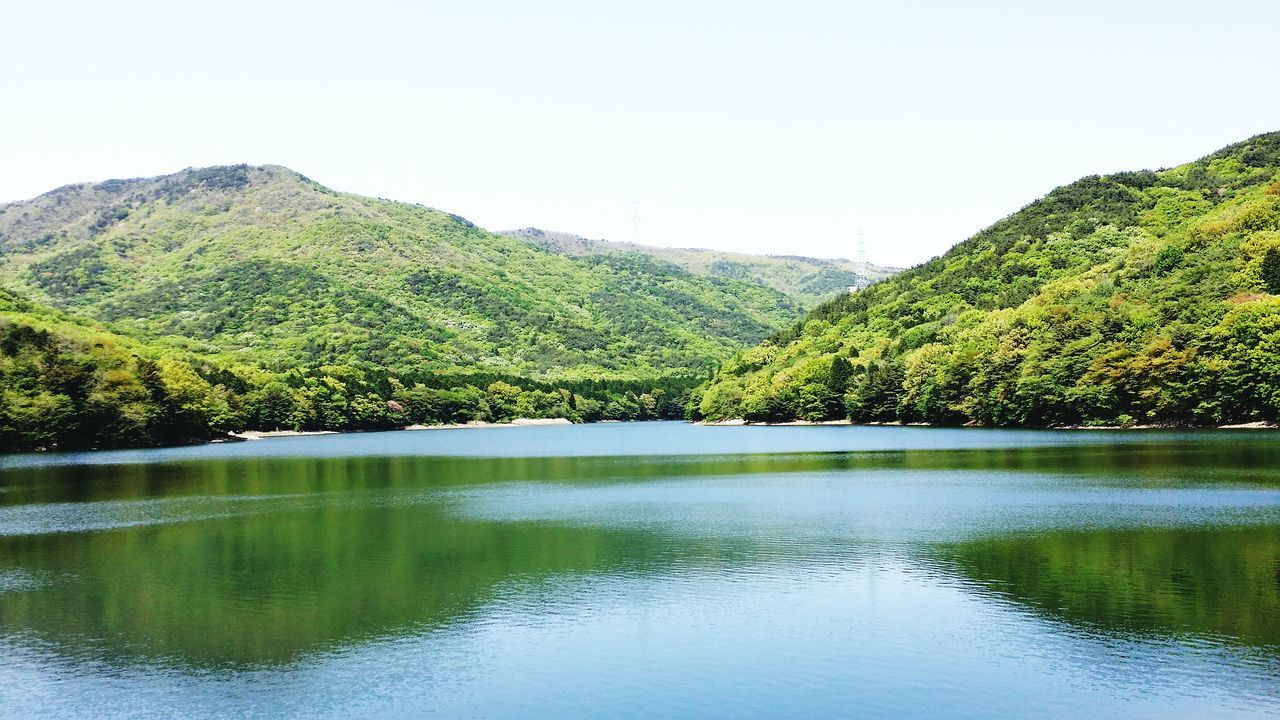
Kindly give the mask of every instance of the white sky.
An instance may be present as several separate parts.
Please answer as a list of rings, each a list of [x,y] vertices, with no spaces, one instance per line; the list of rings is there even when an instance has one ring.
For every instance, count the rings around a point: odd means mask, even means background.
[[[897,265],[923,261],[1060,184],[1086,174],[1179,164],[1260,132],[1280,129],[1280,1],[877,2],[489,2],[80,2],[0,0],[0,201],[28,198],[68,182],[163,174],[189,166],[245,162],[284,164],[335,189],[422,203],[457,213],[493,230],[532,226],[622,240],[634,239],[633,206],[640,206],[639,239],[647,244],[851,257],[858,228],[865,229],[869,260]]]

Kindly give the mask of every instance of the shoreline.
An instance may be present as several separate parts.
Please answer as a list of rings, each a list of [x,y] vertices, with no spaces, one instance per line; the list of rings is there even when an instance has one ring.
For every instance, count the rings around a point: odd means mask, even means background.
[[[1280,423],[1269,421],[1257,421],[1208,426],[1166,424],[1158,425],[1104,426],[1004,427],[970,424],[955,426],[915,422],[903,423],[899,421],[856,423],[848,419],[824,421],[753,422],[738,417],[716,421],[680,421],[688,424],[706,427],[800,427],[823,426],[866,427],[922,427],[1019,430],[1067,430],[1074,431],[1091,430],[1112,431],[1135,430],[1279,430]],[[517,418],[505,423],[497,423],[482,421],[434,425],[416,425],[376,430],[330,430],[308,431],[281,430],[267,431],[249,430],[227,433],[221,436],[209,438],[191,438],[186,441],[157,447],[177,447],[189,445],[236,443],[278,438],[335,435],[371,432],[388,432],[562,426],[634,422],[638,421],[604,420],[591,423],[575,423],[565,418]],[[37,453],[60,452],[57,448],[37,448],[23,452]],[[86,448],[81,451],[113,450],[127,448]]]
[[[1028,426],[1011,426],[1007,427],[989,426],[971,423],[963,425],[939,425],[923,422],[913,422],[905,423],[898,421],[856,423],[850,420],[811,421],[797,420],[780,422],[758,421],[747,421],[741,417],[715,421],[701,420],[693,423],[706,427],[741,427],[745,426],[762,427],[834,426],[882,427],[982,428],[993,429],[1048,430],[1105,430],[1109,431],[1126,430],[1207,430],[1213,429],[1228,430],[1271,430],[1280,429],[1280,423],[1268,421],[1258,421],[1208,426],[1168,424],[1138,424],[1127,426],[1108,425],[1104,426],[1093,426],[1081,425],[1034,427]]]
[[[498,423],[482,421],[474,421],[458,424],[423,425],[419,424],[406,426],[400,429],[407,431],[469,429],[522,427],[555,426],[574,425],[572,421],[566,418],[517,418],[505,423]]]
[[[366,432],[382,432],[471,429],[552,426],[574,425],[568,418],[515,418],[509,422],[499,423],[480,421],[472,421],[465,423],[430,425],[418,424],[384,430],[363,431],[359,430],[330,430],[308,431],[283,430],[265,431],[249,430],[228,433],[226,437],[214,439],[208,442],[230,442],[253,441],[276,438],[333,435]]]

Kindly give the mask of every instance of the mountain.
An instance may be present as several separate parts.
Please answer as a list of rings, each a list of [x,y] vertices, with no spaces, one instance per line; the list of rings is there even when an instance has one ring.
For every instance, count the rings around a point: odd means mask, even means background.
[[[634,243],[589,239],[568,233],[545,231],[535,227],[503,232],[505,236],[521,239],[560,254],[575,257],[589,257],[636,253],[672,263],[700,276],[738,279],[768,286],[811,307],[853,287],[861,288],[897,273],[900,269],[867,264],[863,266],[845,259],[825,259],[796,256],[756,255],[695,248],[665,248]]]
[[[390,367],[442,370],[469,367],[532,376],[619,377],[654,376],[698,370],[798,317],[800,304],[780,293],[739,279],[699,277],[671,263],[635,254],[570,258],[482,230],[461,218],[420,206],[333,192],[285,168],[239,166],[188,170],[170,176],[64,187],[29,201],[0,206],[0,283],[44,304],[99,319],[126,335],[271,367],[364,360]]]
[[[0,449],[7,447],[146,444],[181,439],[165,424],[177,411],[173,394],[186,382],[202,417],[180,423],[183,437],[242,427],[348,428],[525,415],[580,419],[646,417],[679,411],[678,396],[725,358],[802,316],[802,301],[754,281],[697,274],[658,257],[635,253],[570,256],[480,229],[465,219],[425,207],[333,191],[281,166],[231,166],[187,170],[168,176],[65,186],[28,201],[0,205],[0,287],[7,289],[0,313],[0,389]],[[130,404],[144,420],[127,433],[104,429],[101,418]],[[41,407],[49,408],[50,428],[34,428]],[[80,363],[69,385],[62,375]],[[90,407],[110,394],[106,409]]]
[[[1207,425],[1280,419],[1280,132],[1254,137],[1191,163],[1169,169],[1087,177],[1058,189],[932,260],[855,294],[838,298],[813,309],[803,321],[729,360],[694,397],[692,413],[709,419],[740,418],[763,421],[840,419],[963,424],[1048,426],[1158,423]]]

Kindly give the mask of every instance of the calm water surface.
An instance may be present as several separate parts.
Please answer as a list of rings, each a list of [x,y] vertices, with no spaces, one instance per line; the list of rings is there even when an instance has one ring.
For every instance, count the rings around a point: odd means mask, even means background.
[[[18,717],[637,717],[1280,717],[1280,435],[1264,432],[1060,432],[837,427],[705,428],[676,422],[341,435],[161,450],[0,457],[0,715]]]

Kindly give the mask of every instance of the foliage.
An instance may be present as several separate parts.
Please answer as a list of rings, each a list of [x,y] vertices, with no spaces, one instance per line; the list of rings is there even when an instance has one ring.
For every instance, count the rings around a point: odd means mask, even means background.
[[[578,422],[606,419],[651,419],[679,417],[691,387],[700,380],[693,376],[635,380],[566,381],[561,383],[478,374],[399,373],[371,363],[294,368],[278,373],[252,367],[217,364],[172,349],[150,347],[93,324],[0,292],[0,451],[51,448],[67,449],[170,444],[201,440],[235,430],[381,430],[416,424],[463,423],[473,421],[505,422],[517,417],[565,418]]]
[[[1256,137],[1189,164],[1169,170],[1090,177],[1056,190],[935,259],[858,293],[837,298],[812,310],[807,318],[725,363],[707,386],[694,393],[689,414],[706,418],[830,419],[1031,426],[1163,424],[1211,424],[1280,419],[1280,233],[1280,132]],[[842,406],[815,401],[814,388],[839,381],[822,369],[847,357],[852,368]]]
[[[0,205],[0,287],[0,336],[0,450],[174,444],[243,429],[374,430],[408,425],[553,417],[582,421],[679,417],[690,391],[720,361],[801,315],[799,302],[757,281],[696,274],[667,260],[636,252],[574,258],[480,229],[461,218],[424,207],[336,193],[284,168],[237,166],[188,170],[171,176],[68,186],[27,202]]]
[[[0,206],[0,283],[36,301],[110,324],[112,330],[162,348],[179,349],[215,361],[283,371],[289,368],[372,363],[397,371],[495,371],[525,378],[648,378],[705,373],[745,344],[754,343],[802,315],[802,302],[757,282],[696,274],[669,261],[638,253],[572,258],[517,239],[489,233],[456,216],[419,206],[336,193],[279,166],[190,169],[171,176],[68,186],[29,201]]]

